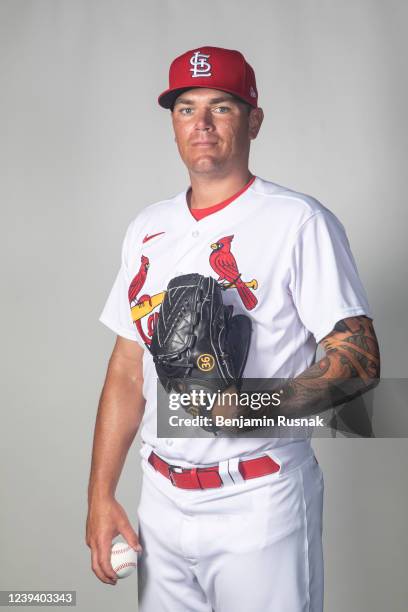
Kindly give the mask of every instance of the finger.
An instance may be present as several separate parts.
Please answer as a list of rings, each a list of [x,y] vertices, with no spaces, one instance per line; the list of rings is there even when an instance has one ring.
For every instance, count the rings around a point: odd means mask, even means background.
[[[111,557],[112,541],[109,539],[100,542],[98,549],[98,556],[99,566],[101,570],[104,574],[108,580],[112,581],[116,584],[118,578],[116,573],[113,568],[111,562]]]
[[[142,552],[142,548],[140,544],[138,536],[134,529],[129,525],[122,527],[120,532],[123,537],[129,546],[135,550],[140,553]]]
[[[109,584],[116,584],[116,579],[115,581],[110,578],[105,573],[103,569],[100,564],[98,550],[95,544],[91,549],[92,570],[99,579],[103,582]]]

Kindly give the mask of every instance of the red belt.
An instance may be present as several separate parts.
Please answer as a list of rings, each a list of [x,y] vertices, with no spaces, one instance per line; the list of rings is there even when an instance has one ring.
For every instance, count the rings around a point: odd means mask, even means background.
[[[173,485],[179,488],[186,489],[198,489],[219,488],[226,484],[236,483],[241,480],[246,480],[263,476],[274,473],[280,470],[280,465],[267,455],[257,458],[240,461],[236,462],[235,470],[228,467],[231,461],[222,462],[225,468],[221,469],[221,464],[203,468],[184,468],[172,465],[166,462],[152,451],[147,461],[154,467],[154,469],[170,480]]]

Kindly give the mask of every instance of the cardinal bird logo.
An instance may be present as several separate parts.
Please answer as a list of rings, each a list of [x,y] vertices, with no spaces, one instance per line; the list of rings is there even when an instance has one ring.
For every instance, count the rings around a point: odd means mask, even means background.
[[[129,303],[132,304],[136,299],[146,280],[148,268],[149,268],[149,259],[143,255],[141,257],[141,263],[139,269],[137,273],[133,279],[129,287],[128,292]]]
[[[221,238],[211,245],[212,253],[210,254],[209,261],[212,268],[218,275],[218,281],[223,283],[221,285],[222,289],[236,288],[241,299],[246,309],[251,310],[257,305],[258,301],[250,288],[256,289],[258,285],[256,279],[246,283],[242,279],[234,256],[231,252],[231,245],[234,235],[230,235]]]
[[[150,262],[148,257],[141,255],[141,263],[138,271],[131,283],[128,290],[128,297],[131,310],[137,307],[138,305],[146,303],[152,305],[151,297],[146,294],[138,297],[139,294],[145,283]],[[156,317],[155,314],[149,316],[148,321],[148,336],[144,331],[142,327],[142,317],[134,320],[137,329],[141,337],[146,344],[150,345],[151,342],[150,338],[153,332]]]

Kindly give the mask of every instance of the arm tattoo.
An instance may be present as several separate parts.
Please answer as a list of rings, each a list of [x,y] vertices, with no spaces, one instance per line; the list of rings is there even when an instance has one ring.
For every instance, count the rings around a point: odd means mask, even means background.
[[[333,371],[333,377],[347,378],[353,376],[360,377],[364,382],[369,384],[373,378],[379,378],[380,372],[380,363],[378,343],[371,320],[366,317],[360,316],[339,321],[332,332],[321,341]]]
[[[364,316],[358,316],[341,320],[337,323],[332,331],[320,343],[326,353],[325,357],[307,369],[298,376],[290,380],[280,389],[281,403],[278,408],[268,406],[258,412],[256,416],[275,417],[279,414],[289,417],[304,417],[319,413],[331,407],[343,404],[374,387],[379,382],[380,372],[380,359],[378,343],[371,320]],[[248,425],[247,431],[256,428]],[[247,412],[244,416],[253,416]]]
[[[332,406],[342,404],[365,392],[379,383],[380,373],[380,359],[378,343],[371,320],[364,316],[359,316],[340,320],[331,332],[320,342],[327,355],[284,386],[282,397],[281,410],[282,414],[304,416],[318,413]]]

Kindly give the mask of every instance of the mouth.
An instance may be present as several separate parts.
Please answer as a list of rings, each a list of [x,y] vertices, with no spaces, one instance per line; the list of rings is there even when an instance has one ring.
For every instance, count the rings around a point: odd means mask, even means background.
[[[197,141],[191,143],[193,147],[211,147],[216,145],[217,143],[218,142],[210,141]]]

